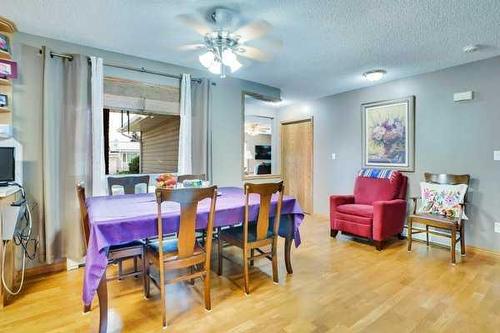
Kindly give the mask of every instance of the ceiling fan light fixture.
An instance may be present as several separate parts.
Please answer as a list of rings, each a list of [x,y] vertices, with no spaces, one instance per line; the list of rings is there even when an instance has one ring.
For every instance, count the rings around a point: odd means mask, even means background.
[[[236,61],[237,63],[237,58],[233,51],[230,49],[225,49],[222,53],[222,60],[223,64],[227,66],[232,66]]]
[[[231,73],[237,72],[235,71],[239,70],[242,66],[242,64],[237,60],[236,60],[230,65]]]
[[[210,72],[217,75],[221,75],[221,65],[219,61],[216,60],[212,62],[212,63],[208,68],[209,72]]]
[[[202,65],[206,68],[210,68],[215,61],[215,55],[210,51],[207,52],[199,56],[199,60]]]
[[[383,78],[383,76],[387,73],[385,70],[377,69],[379,70],[374,70],[363,73],[363,77],[367,80],[373,82],[378,81]]]

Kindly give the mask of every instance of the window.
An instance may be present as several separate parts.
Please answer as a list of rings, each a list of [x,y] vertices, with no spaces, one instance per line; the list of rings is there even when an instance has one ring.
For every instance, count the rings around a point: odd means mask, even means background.
[[[243,128],[244,132],[243,153],[243,173],[244,177],[259,177],[273,175],[277,175],[276,155],[277,151],[275,109],[272,105],[274,103],[249,95],[244,95],[244,123]]]
[[[106,173],[110,175],[131,174],[151,174],[177,171],[179,135],[179,116],[171,116],[167,115],[136,113],[118,110],[105,109],[104,123],[106,163]]]
[[[104,81],[104,104],[105,108],[103,114],[105,158],[105,169],[107,175],[173,173],[177,172],[180,121],[179,112],[179,87],[160,84],[152,84],[136,81],[107,77]]]

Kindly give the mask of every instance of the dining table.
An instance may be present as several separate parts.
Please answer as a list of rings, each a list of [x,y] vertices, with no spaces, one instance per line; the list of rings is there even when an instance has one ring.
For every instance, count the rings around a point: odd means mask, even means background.
[[[108,265],[108,250],[110,246],[123,244],[138,240],[157,237],[157,203],[154,193],[144,193],[115,196],[100,196],[90,197],[86,199],[89,220],[90,234],[85,262],[83,293],[84,312],[89,311],[93,298],[97,292],[99,302],[100,314],[99,332],[106,332],[107,326],[107,310],[108,300],[106,280],[106,269]],[[285,239],[284,246],[284,259],[286,268],[289,275],[293,273],[290,254],[293,241],[297,248],[301,242],[299,228],[304,218],[304,214],[297,200],[293,196],[284,195],[279,228],[279,235]],[[216,202],[214,227],[226,227],[240,224],[244,221],[245,199],[244,189],[236,187],[219,187]],[[162,215],[163,229],[165,233],[174,233],[178,231],[180,219],[180,205],[173,202],[163,202],[162,207]],[[210,199],[206,199],[199,202],[197,213],[196,230],[206,229],[210,207]],[[250,194],[249,199],[249,221],[255,221],[258,215],[260,202],[258,194]],[[272,196],[270,218],[274,220],[278,196]]]

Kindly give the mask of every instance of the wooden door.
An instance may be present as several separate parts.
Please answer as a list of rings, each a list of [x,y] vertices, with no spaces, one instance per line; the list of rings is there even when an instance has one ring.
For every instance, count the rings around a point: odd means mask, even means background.
[[[281,162],[282,172],[285,188],[285,194],[293,196],[297,198],[304,212],[310,214],[313,212],[312,192],[313,184],[313,128],[312,119],[309,119],[301,121],[282,123],[281,128]]]

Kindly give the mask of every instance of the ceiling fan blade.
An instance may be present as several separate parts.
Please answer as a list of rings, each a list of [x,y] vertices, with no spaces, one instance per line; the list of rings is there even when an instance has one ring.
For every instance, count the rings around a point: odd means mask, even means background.
[[[241,46],[238,51],[236,51],[237,54],[243,57],[244,57],[262,62],[266,62],[270,60],[271,60],[272,56],[269,54],[257,48],[250,46]]]
[[[240,41],[244,43],[245,42],[251,40],[256,39],[265,35],[270,32],[272,28],[271,24],[263,20],[255,21],[248,24],[238,29],[233,33],[236,35],[241,36]]]
[[[184,14],[175,17],[176,19],[177,20],[195,31],[199,34],[203,36],[204,36],[212,31],[211,27],[205,23],[190,15]]]
[[[266,48],[272,49],[276,51],[278,51],[282,49],[283,47],[283,41],[280,39],[272,37],[267,37],[261,41],[263,42],[263,45],[266,45]]]
[[[177,49],[181,51],[190,51],[199,50],[205,48],[205,45],[200,43],[196,43],[198,44],[188,44],[179,46]]]

